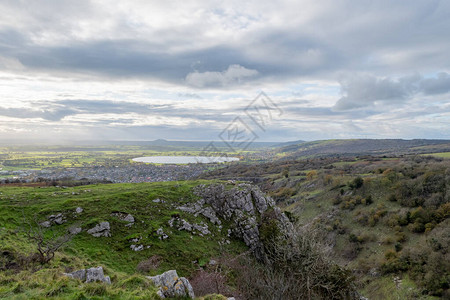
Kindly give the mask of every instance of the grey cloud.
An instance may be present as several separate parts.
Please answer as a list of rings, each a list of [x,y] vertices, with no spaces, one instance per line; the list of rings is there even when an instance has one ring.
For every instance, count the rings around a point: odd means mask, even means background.
[[[408,85],[403,84],[401,81],[395,81],[389,78],[379,79],[373,76],[365,75],[353,77],[349,80],[341,81],[341,90],[346,95],[338,100],[334,107],[337,110],[345,110],[364,107],[372,105],[375,101],[402,101],[408,96],[409,92]]]
[[[393,79],[388,77],[384,78],[378,78],[374,76],[368,75],[353,76],[345,80],[341,81],[341,91],[345,95],[338,100],[333,108],[338,111],[343,110],[348,110],[367,107],[371,106],[377,102],[388,104],[398,103],[409,99],[419,94],[432,95],[450,93],[450,76],[446,72],[437,74],[437,77],[431,77],[425,78],[417,74],[409,76],[404,76],[397,79]]]
[[[180,108],[170,104],[162,104],[158,105],[152,104],[144,104],[131,102],[104,100],[84,100],[73,99],[69,100],[41,101],[33,101],[33,108],[0,108],[0,116],[5,116],[17,118],[41,118],[48,121],[59,121],[68,116],[80,114],[89,114],[93,115],[108,114],[117,114],[121,115],[129,113],[135,113],[139,115],[148,115],[166,117],[190,118],[203,121],[226,122],[232,119],[229,115],[224,115],[222,111],[211,108],[188,108],[184,107]],[[116,123],[132,123],[132,120],[122,116],[118,119],[110,120],[92,120],[99,124]],[[232,108],[227,111],[239,113],[239,108]]]
[[[187,75],[185,79],[188,84],[195,87],[227,87],[231,85],[240,84],[242,81],[255,76],[259,73],[257,70],[248,69],[242,66],[234,64],[229,66],[225,71],[219,72],[213,72],[209,71],[205,72],[192,72]]]
[[[41,118],[50,121],[56,121],[60,120],[65,116],[75,114],[75,111],[69,108],[62,107],[64,108],[44,109],[39,109],[17,108],[0,108],[0,116],[4,116],[18,118]]]
[[[150,107],[142,104],[122,102],[90,100],[61,100],[59,101],[37,101],[33,103],[34,108],[0,108],[0,115],[17,118],[41,118],[50,121],[58,121],[67,116],[85,113],[90,114],[119,113],[127,113],[131,112],[142,113],[147,113],[150,111]]]
[[[427,78],[423,80],[422,81],[420,85],[421,90],[425,93],[430,95],[439,94],[450,92],[450,75],[447,73],[443,72],[438,74],[436,78]]]
[[[34,7],[32,11],[20,10],[21,14],[32,15],[33,25],[44,33],[38,32],[33,28],[19,28],[18,24],[0,30],[0,55],[19,60],[29,71],[37,71],[94,74],[100,78],[116,77],[127,78],[133,77],[152,78],[180,85],[188,84],[198,87],[224,87],[224,82],[238,82],[243,74],[227,74],[229,66],[240,65],[249,70],[257,70],[258,74],[245,73],[248,81],[282,81],[308,76],[334,78],[336,72],[370,70],[387,74],[397,70],[431,68],[450,69],[450,62],[447,57],[450,50],[450,42],[447,37],[450,27],[447,16],[450,11],[450,3],[442,1],[410,1],[407,6],[399,2],[377,2],[367,8],[367,3],[351,3],[345,1],[339,4],[330,3],[322,8],[320,13],[300,27],[290,21],[284,26],[274,26],[269,22],[236,36],[237,41],[213,42],[205,46],[195,47],[198,38],[209,29],[207,24],[188,25],[189,30],[179,30],[161,29],[160,39],[151,38],[147,39],[137,38],[130,34],[130,38],[124,39],[119,33],[123,30],[133,32],[124,16],[116,20],[117,36],[84,40],[73,38],[63,43],[44,45],[35,42],[32,37],[45,33],[45,29],[54,30],[58,25],[62,34],[79,30],[77,20],[84,15],[79,8],[72,15],[69,9],[63,8],[65,18],[55,17],[49,21],[42,17],[50,10],[48,6]],[[289,15],[295,7],[280,5],[276,11],[267,11],[269,18],[272,14]],[[97,7],[86,2],[84,6],[91,21],[100,13]],[[171,51],[167,50],[184,44],[192,45],[189,50]],[[15,6],[14,2],[9,2],[13,12]],[[394,57],[387,60],[386,53]],[[151,37],[157,34],[151,30]]]

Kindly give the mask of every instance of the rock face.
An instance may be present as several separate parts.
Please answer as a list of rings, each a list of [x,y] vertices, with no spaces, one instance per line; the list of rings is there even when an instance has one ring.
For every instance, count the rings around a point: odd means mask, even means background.
[[[155,285],[159,288],[158,295],[162,298],[167,298],[188,297],[194,299],[195,297],[193,289],[191,285],[187,279],[183,277],[178,277],[176,270],[170,270],[160,275],[154,276],[147,276],[148,279],[152,280]]]
[[[110,230],[110,226],[109,222],[101,222],[101,223],[96,225],[95,227],[88,230],[87,233],[88,233],[95,237],[110,237],[111,235]]]
[[[64,273],[64,275],[69,277],[71,278],[78,279],[87,283],[94,282],[98,281],[108,283],[106,284],[111,284],[111,281],[109,276],[104,276],[103,270],[104,269],[100,266],[96,268],[84,269],[78,270],[71,273]]]
[[[231,221],[234,225],[231,232],[237,237],[243,239],[247,246],[249,246],[257,258],[262,258],[263,253],[262,244],[259,233],[259,224],[261,216],[269,210],[273,210],[273,215],[277,221],[281,230],[288,231],[292,229],[292,225],[284,214],[276,207],[273,199],[263,194],[258,187],[248,184],[243,183],[235,185],[231,188],[224,184],[200,185],[195,188],[194,193],[202,198],[196,202],[177,208],[195,215],[202,215],[209,219],[212,223],[220,224],[219,217],[226,220]]]

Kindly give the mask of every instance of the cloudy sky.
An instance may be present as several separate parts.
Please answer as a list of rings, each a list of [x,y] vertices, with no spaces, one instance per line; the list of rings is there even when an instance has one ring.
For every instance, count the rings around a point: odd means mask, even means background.
[[[450,138],[450,1],[315,1],[170,1],[0,0],[0,140],[152,140],[160,138],[178,140],[218,140],[220,135],[237,117],[263,141],[311,140],[337,138]],[[260,93],[264,92],[277,110],[261,127],[244,111]]]

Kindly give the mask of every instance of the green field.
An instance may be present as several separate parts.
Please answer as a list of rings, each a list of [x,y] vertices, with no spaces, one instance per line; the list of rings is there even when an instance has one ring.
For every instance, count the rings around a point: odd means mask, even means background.
[[[46,146],[0,147],[0,170],[7,171],[11,171],[28,169],[39,170],[46,168],[90,167],[95,166],[121,166],[133,163],[131,159],[136,157],[149,156],[193,156],[204,155],[204,150],[200,147],[192,147],[188,149],[181,147],[169,147],[158,149],[162,147],[136,146],[124,146],[85,146],[81,147],[71,146]],[[221,148],[218,153],[208,151],[207,155],[215,155],[219,156],[224,153],[229,156],[239,157],[242,161],[251,161],[259,158],[255,154],[259,153],[259,150],[249,150],[238,152],[230,152],[229,149]]]
[[[439,152],[441,153],[436,153],[426,154],[426,155],[438,157],[443,158],[450,158],[450,152]]]

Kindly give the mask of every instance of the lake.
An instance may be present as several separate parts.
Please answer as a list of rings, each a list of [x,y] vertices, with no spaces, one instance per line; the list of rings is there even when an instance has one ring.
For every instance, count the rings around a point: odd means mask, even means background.
[[[133,158],[132,160],[136,162],[152,163],[163,164],[179,164],[200,163],[219,163],[235,161],[239,161],[239,158],[233,157],[216,157],[194,156],[152,156],[148,157],[143,157]]]

